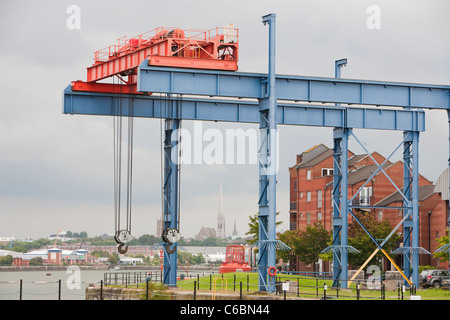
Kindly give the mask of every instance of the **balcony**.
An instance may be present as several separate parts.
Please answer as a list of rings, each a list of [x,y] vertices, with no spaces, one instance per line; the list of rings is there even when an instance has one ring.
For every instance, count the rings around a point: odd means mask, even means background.
[[[360,196],[353,199],[352,204],[354,206],[370,206],[371,204],[371,196]]]
[[[290,204],[290,211],[296,211],[297,209],[297,202],[295,201],[291,201]]]

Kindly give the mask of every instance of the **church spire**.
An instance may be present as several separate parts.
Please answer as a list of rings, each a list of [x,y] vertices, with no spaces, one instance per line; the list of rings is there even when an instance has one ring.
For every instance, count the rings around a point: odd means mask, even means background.
[[[232,233],[232,236],[237,237],[235,236],[239,236],[238,235],[236,227],[236,218],[234,221],[234,229]]]
[[[222,181],[220,181],[220,188],[219,201],[219,205],[217,221],[217,237],[222,239],[226,238],[225,231],[225,219],[223,213],[223,198]]]

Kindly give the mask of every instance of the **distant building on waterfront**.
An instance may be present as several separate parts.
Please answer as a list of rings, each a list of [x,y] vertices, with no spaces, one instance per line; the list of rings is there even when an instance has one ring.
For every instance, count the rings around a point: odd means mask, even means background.
[[[59,248],[51,248],[47,249],[44,249],[32,251],[26,253],[22,253],[21,256],[12,256],[15,258],[13,264],[17,266],[26,266],[30,265],[30,261],[34,258],[41,258],[44,264],[58,265],[67,264],[69,265],[74,264],[82,264],[92,262],[92,258],[88,250],[83,249],[73,250],[63,250]]]
[[[217,237],[216,232],[216,231],[214,228],[202,227],[198,234],[195,237],[196,240],[202,241],[210,237]]]

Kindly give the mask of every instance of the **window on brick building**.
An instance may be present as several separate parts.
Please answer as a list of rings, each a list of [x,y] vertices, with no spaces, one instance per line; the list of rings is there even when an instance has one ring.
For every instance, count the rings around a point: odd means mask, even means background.
[[[307,170],[307,174],[306,178],[307,180],[311,180],[311,170],[309,169]]]
[[[317,212],[317,219],[318,221],[322,221],[322,212]]]
[[[318,190],[317,193],[317,206],[318,208],[322,208],[322,190]]]
[[[370,199],[372,195],[372,187],[363,187],[365,188],[361,188],[359,192],[359,205],[370,205]]]
[[[378,210],[377,215],[377,219],[378,221],[382,221],[383,217],[383,213],[382,210]]]
[[[294,182],[294,192],[297,192],[297,186],[298,182],[296,179]]]
[[[303,192],[300,192],[300,198],[303,198]]]
[[[306,223],[309,224],[311,223],[311,213],[307,213],[306,219]]]
[[[333,169],[327,168],[322,168],[322,177],[325,176],[332,176],[333,174]]]
[[[306,193],[306,201],[309,202],[311,201],[311,193],[312,192],[308,191]]]

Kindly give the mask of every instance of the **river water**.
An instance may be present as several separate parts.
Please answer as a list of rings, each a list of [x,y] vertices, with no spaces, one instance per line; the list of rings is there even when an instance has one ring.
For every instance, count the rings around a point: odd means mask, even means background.
[[[0,272],[0,300],[20,300],[20,280],[22,280],[22,300],[57,300],[59,297],[59,282],[61,279],[61,291],[60,296],[61,300],[85,300],[85,289],[90,284],[95,284],[99,285],[100,281],[104,279],[104,274],[111,272],[146,272],[149,270],[144,267],[140,270],[135,269],[131,270],[107,271],[109,270],[92,270],[80,269],[76,267],[68,267],[68,269],[60,271],[47,270],[35,271],[8,271]],[[186,251],[194,254],[201,253],[205,256],[207,255],[214,259],[224,259],[226,247],[180,247],[180,251]],[[219,269],[213,270],[194,270],[193,266],[178,266],[178,278],[182,274],[185,276],[196,277],[198,273],[200,276],[207,275],[211,273],[217,273]],[[159,273],[158,280],[161,277]]]
[[[104,276],[105,270],[83,270],[69,269],[66,271],[28,271],[0,272],[0,300],[20,300],[20,280],[22,280],[22,300],[57,300],[59,297],[59,280],[61,280],[61,300],[85,300],[85,289],[91,283],[100,283]]]
[[[99,285],[104,278],[105,273],[118,273],[117,279],[121,279],[121,273],[130,273],[132,278],[132,274],[143,272],[148,273],[148,269],[136,270],[84,270],[74,266],[62,271],[45,270],[39,271],[10,271],[0,272],[0,300],[20,300],[20,280],[22,280],[22,300],[59,300],[85,300],[85,288],[91,284]],[[178,278],[182,274],[185,276],[194,277],[208,275],[212,273],[218,274],[218,270],[194,270],[194,267],[187,270],[182,267],[178,267]],[[160,281],[161,276],[160,271],[153,270],[153,280]],[[61,279],[61,292],[59,291],[60,283]]]

